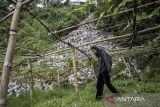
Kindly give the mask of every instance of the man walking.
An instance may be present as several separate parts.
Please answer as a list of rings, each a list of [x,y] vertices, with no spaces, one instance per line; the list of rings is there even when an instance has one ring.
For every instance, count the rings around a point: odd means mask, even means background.
[[[97,80],[97,85],[96,87],[97,91],[96,96],[96,100],[98,101],[102,98],[104,85],[105,83],[109,89],[112,93],[119,93],[113,85],[111,84],[110,77],[109,73],[111,72],[112,63],[112,59],[110,55],[108,53],[107,54],[105,50],[101,49],[96,46],[92,46],[91,49],[91,50],[94,54],[100,61],[100,67]]]

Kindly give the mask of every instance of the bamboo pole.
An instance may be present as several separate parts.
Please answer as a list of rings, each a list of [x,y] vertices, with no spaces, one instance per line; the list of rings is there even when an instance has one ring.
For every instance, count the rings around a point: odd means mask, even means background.
[[[78,95],[79,91],[78,87],[79,89],[78,84],[77,72],[76,65],[76,49],[74,48],[72,50],[73,54],[73,58],[72,62],[73,60],[72,64],[73,62],[73,67],[75,79],[75,90]]]
[[[57,83],[58,87],[60,87],[60,72],[61,71],[57,70],[57,81],[58,85]]]
[[[1,19],[0,18],[0,22],[2,22],[6,20],[8,18],[13,15],[14,11],[10,13]]]
[[[0,70],[0,83],[1,85],[1,80],[2,72]]]
[[[130,78],[134,79],[133,78],[131,71],[131,67],[130,66],[124,57],[123,55],[122,58],[122,59],[126,67],[129,74],[129,78]]]
[[[28,83],[26,74],[24,72],[23,75],[26,85]]]
[[[28,71],[30,74],[30,81],[29,79],[30,83],[30,93],[31,99],[34,94],[34,89],[33,85],[34,85],[33,79],[32,66],[31,62],[29,60],[28,63]]]
[[[60,98],[60,72],[58,68],[57,73],[57,83],[58,89],[57,87],[58,91],[58,95]]]
[[[46,56],[58,53],[64,52],[65,50],[65,52],[70,50],[70,48],[65,48],[67,49],[59,50],[45,54],[42,56]]]
[[[133,14],[133,34],[131,42],[129,49],[131,49],[133,45],[134,41],[134,40],[136,37],[137,35],[138,37],[137,26],[137,21],[136,23],[137,19],[136,17],[137,13],[137,0],[133,0],[133,7],[134,5]]]
[[[93,71],[95,78],[95,82],[97,79],[97,75],[95,71],[95,69],[93,65],[92,61],[90,61],[92,71]]]
[[[36,54],[35,55],[33,54],[29,55],[31,54],[25,54],[23,55],[23,54],[20,56],[29,56],[31,57],[30,58],[34,58],[38,57],[36,58],[41,57],[42,57],[50,55],[59,53],[63,51],[65,51],[65,49],[63,50],[55,51],[51,53],[45,54],[44,55]],[[123,48],[108,50],[111,51],[113,52],[114,51],[119,51],[126,50],[130,47],[125,47],[127,48]],[[26,60],[24,59],[18,62],[12,63],[16,65],[12,66],[15,67],[21,64]],[[133,49],[139,49],[145,47],[143,46],[137,46],[133,47]],[[65,58],[63,59],[62,57],[61,61],[67,60],[69,58]],[[0,63],[3,63],[5,61],[0,61]],[[32,57],[30,56],[35,56],[37,57]],[[69,50],[69,49],[68,48],[68,50]],[[38,65],[37,64],[37,66],[38,66]]]
[[[29,94],[30,94],[29,98],[30,102],[30,106],[32,106],[32,102],[34,94],[34,88],[33,84],[34,86],[33,79],[32,66],[31,61],[30,63],[30,59],[28,59],[28,66],[29,80],[29,87],[30,85]]]
[[[22,6],[21,3],[21,1],[18,1],[18,2],[15,9],[12,20],[10,28],[12,30],[9,33],[8,45],[7,50],[7,51],[3,67],[2,75],[2,79],[0,80],[2,80],[0,86],[1,84],[0,89],[0,107],[6,107],[7,105],[7,93],[9,80],[10,72],[12,67],[12,63],[14,52],[16,41],[16,32],[19,19],[20,15],[20,11]]]

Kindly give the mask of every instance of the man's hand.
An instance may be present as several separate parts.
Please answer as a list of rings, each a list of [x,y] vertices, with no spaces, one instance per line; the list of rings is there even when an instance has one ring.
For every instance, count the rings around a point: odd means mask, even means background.
[[[111,77],[115,74],[114,73],[109,72],[109,76]]]
[[[116,77],[115,73],[109,73],[110,79],[112,80],[116,78],[117,76]]]

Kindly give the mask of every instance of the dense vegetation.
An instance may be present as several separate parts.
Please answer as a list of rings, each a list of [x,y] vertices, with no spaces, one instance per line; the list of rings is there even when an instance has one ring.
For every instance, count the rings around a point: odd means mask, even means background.
[[[144,46],[144,48],[137,51],[133,51],[127,52],[123,56],[136,58],[141,68],[145,72],[147,68],[149,68],[149,72],[147,72],[147,75],[153,75],[148,78],[152,79],[156,77],[154,77],[159,71],[159,67],[154,63],[158,63],[159,57],[159,45],[160,47],[159,40],[160,33],[159,30],[157,30],[155,31],[143,33],[143,36],[139,37],[136,37],[136,38],[133,43],[133,46]],[[132,12],[128,12],[130,13],[125,13],[118,15],[113,16],[102,20],[98,22],[98,26],[103,29],[104,29],[104,31],[108,32],[117,36],[117,35],[121,35],[125,34],[132,33],[133,17]],[[142,30],[159,25],[160,12],[160,8],[157,3],[156,5],[146,6],[147,7],[141,9],[137,9],[137,29],[138,31]],[[101,18],[102,17],[108,14],[116,13],[120,11],[123,11],[128,9],[133,8],[133,2],[132,0],[128,0],[116,1],[110,0],[103,3],[103,5],[98,10],[98,14]],[[125,47],[129,47],[131,42],[131,38],[127,39],[126,39],[114,42],[119,46]],[[148,3],[153,2],[153,0],[138,0],[137,5],[138,6],[144,5]],[[111,27],[114,26],[116,25],[121,25],[117,27]],[[108,29],[106,28],[110,27],[112,28]],[[155,65],[154,67],[152,66]],[[150,68],[151,66],[151,70]]]
[[[128,51],[122,54],[126,58],[132,57],[136,59],[142,71],[143,78],[141,82],[134,80],[126,78],[121,80],[114,80],[114,84],[119,88],[120,92],[131,93],[135,91],[138,93],[143,92],[149,92],[156,93],[160,92],[160,88],[158,87],[160,83],[160,73],[159,75],[160,67],[159,65],[160,61],[159,49],[160,43],[160,33],[158,29],[154,31],[145,33],[140,37],[136,37],[133,43],[133,46],[145,46],[137,51]],[[116,0],[103,0],[104,2],[98,8],[87,3],[79,6],[72,6],[68,5],[58,6],[51,7],[46,5],[44,8],[38,8],[32,7],[32,13],[52,30],[55,31],[77,24],[83,20],[91,12],[95,12],[97,18],[101,18],[106,15],[116,13],[133,7],[133,3],[132,0],[124,0],[120,1]],[[12,96],[9,101],[9,107],[30,107],[52,107],[56,106],[59,107],[64,106],[68,107],[72,105],[76,102],[79,107],[93,107],[93,105],[99,105],[98,107],[104,106],[104,102],[95,103],[94,97],[95,89],[95,82],[91,82],[82,86],[79,95],[81,97],[76,97],[76,94],[73,92],[74,88],[70,86],[63,86],[59,94],[57,89],[46,92],[42,92],[37,90],[34,97],[30,99],[29,93],[23,93],[20,97],[16,98]],[[23,10],[18,28],[18,32],[17,39],[15,55],[13,63],[17,63],[26,58],[23,54],[43,54],[55,50],[54,44],[58,42],[54,37],[47,35],[48,31],[36,20],[31,16],[24,10]],[[132,32],[133,19],[132,12],[129,12],[100,20],[95,23],[99,29],[103,29],[103,31],[111,34],[115,36],[126,34]],[[138,31],[159,25],[160,14],[160,10],[159,3],[151,6],[147,6],[142,9],[138,9],[137,16],[137,27]],[[7,45],[8,31],[10,23],[10,18],[5,21],[0,23],[0,61],[4,61],[4,55],[6,52]],[[56,78],[55,74],[57,69],[51,70],[43,64],[38,68],[33,68],[33,74],[42,77],[47,77]],[[2,2],[0,5],[0,18],[4,17],[9,12],[7,8],[9,4],[8,2]],[[131,42],[131,38],[125,39],[113,42],[118,46],[125,47],[129,47]],[[21,71],[25,69],[21,69],[22,66],[26,67],[24,60],[24,65],[13,68],[12,76],[21,75]],[[120,62],[116,62],[116,64],[113,69],[117,72],[120,72],[124,70],[124,64]],[[155,1],[153,0],[138,0],[138,6]],[[60,33],[56,36],[60,37],[64,37],[70,32],[75,29],[72,29],[62,33]],[[118,24],[123,24],[120,26],[109,29],[108,28]],[[65,61],[71,64],[71,59]],[[82,62],[80,66],[85,65]],[[60,76],[66,76],[65,73]],[[2,65],[1,63],[0,68],[2,70]],[[66,69],[67,72],[71,69]],[[107,88],[105,92],[108,92]]]

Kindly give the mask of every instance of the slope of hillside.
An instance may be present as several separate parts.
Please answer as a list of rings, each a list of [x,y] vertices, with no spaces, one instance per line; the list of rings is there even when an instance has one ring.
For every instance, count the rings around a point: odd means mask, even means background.
[[[110,106],[112,107],[116,107],[116,105],[114,104],[106,103],[108,102],[104,99],[99,102],[96,102],[95,99],[96,88],[95,85],[97,85],[93,82],[89,83],[80,87],[80,92],[78,97],[74,91],[74,88],[70,86],[62,86],[60,90],[56,89],[50,90],[46,92],[44,92],[36,90],[35,93],[35,95],[32,99],[29,95],[29,93],[27,93],[23,94],[18,97],[15,98],[14,96],[10,98],[8,107],[106,107]],[[113,83],[118,89],[121,93],[125,94],[125,93],[129,94],[147,93],[159,93],[160,91],[160,86],[159,88],[160,83],[148,82],[140,82],[135,80],[127,79],[122,79],[121,81],[117,80],[114,80]],[[108,95],[112,95],[109,91],[105,85],[104,95],[105,93],[106,97]],[[118,105],[118,107],[124,107],[124,105]],[[142,106],[140,107],[146,107],[146,105]]]

